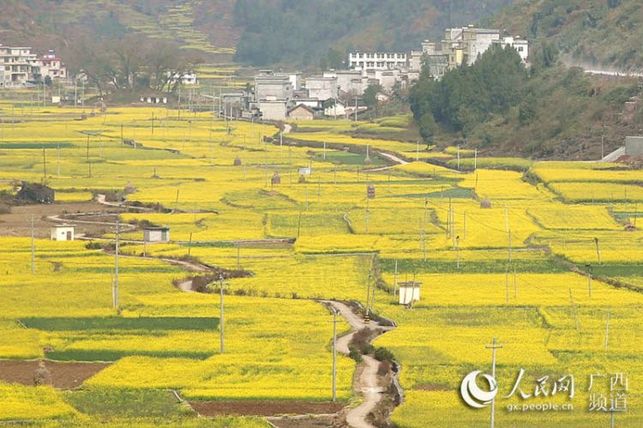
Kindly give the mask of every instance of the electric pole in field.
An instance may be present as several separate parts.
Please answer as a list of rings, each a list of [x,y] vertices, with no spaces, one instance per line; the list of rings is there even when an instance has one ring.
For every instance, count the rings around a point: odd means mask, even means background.
[[[113,294],[113,307],[118,313],[119,309],[119,264],[120,230],[120,220],[117,216],[116,224],[115,247],[115,267],[114,271]]]
[[[220,275],[220,319],[219,323],[220,331],[220,353],[223,354],[224,352],[224,295],[224,282],[223,275]]]
[[[35,272],[35,240],[34,221],[34,217],[32,214],[31,219],[31,271],[33,275]]]
[[[46,149],[47,148],[43,147],[43,184],[46,184],[47,180],[47,164],[46,153]]]
[[[491,344],[484,346],[488,349],[491,349],[492,353],[492,377],[495,382],[496,372],[496,351],[504,347],[498,343],[495,337],[494,337]],[[495,424],[495,397],[491,403],[491,411],[490,424],[491,428],[494,428]]]
[[[338,312],[336,308],[332,307],[333,315],[333,333],[332,356],[332,401],[336,403],[336,387],[337,367],[336,363],[337,353],[337,314]]]

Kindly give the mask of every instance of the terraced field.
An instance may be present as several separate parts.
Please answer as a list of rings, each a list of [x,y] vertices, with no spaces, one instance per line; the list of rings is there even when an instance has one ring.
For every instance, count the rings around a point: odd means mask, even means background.
[[[90,200],[99,194],[144,206],[128,210],[109,205],[103,226],[88,227],[79,213],[68,210],[65,221],[77,221],[82,241],[62,242],[47,241],[49,219],[38,211],[33,257],[28,215],[21,236],[0,236],[0,400],[0,420],[68,426],[108,425],[267,426],[261,417],[214,416],[197,419],[194,408],[252,409],[251,414],[295,413],[305,405],[335,409],[359,402],[360,394],[352,390],[355,361],[338,357],[337,404],[331,403],[331,359],[332,315],[319,299],[355,301],[394,321],[398,327],[375,340],[375,346],[387,348],[399,364],[404,400],[392,413],[392,422],[401,427],[444,426],[445,417],[457,427],[488,424],[489,410],[468,409],[457,396],[463,376],[474,370],[491,371],[488,345],[494,336],[503,347],[497,352],[499,390],[495,418],[498,426],[543,426],[543,422],[574,427],[606,426],[610,413],[590,410],[589,375],[625,373],[629,380],[627,410],[614,414],[617,426],[636,427],[643,424],[641,377],[643,243],[638,198],[643,172],[615,164],[557,163],[478,158],[473,168],[469,152],[461,151],[461,170],[450,168],[457,151],[435,152],[406,141],[349,135],[355,126],[342,121],[304,123],[280,145],[273,125],[218,121],[209,114],[150,108],[109,108],[105,115],[69,108],[52,109],[3,101],[0,108],[0,120],[0,190],[12,196],[19,180],[45,183],[56,190],[57,205]],[[100,365],[75,389],[14,383],[2,370],[3,361],[46,360],[56,375],[54,363]],[[421,281],[421,299],[411,309],[395,303],[401,281]],[[549,402],[575,405],[570,412],[508,412],[508,405]],[[549,394],[523,399],[508,396],[520,369],[525,369],[521,390],[530,394],[544,375]],[[113,306],[115,217],[120,218],[119,308]],[[170,243],[144,244],[142,226],[170,226]],[[225,352],[220,352],[219,274],[225,276]],[[574,374],[576,396],[550,394],[554,380]],[[602,198],[603,186],[616,186],[624,195]],[[402,119],[398,117],[376,125],[390,133]],[[202,285],[197,293],[179,290],[186,283]],[[375,126],[358,122],[357,126],[372,133]],[[407,162],[396,164],[381,151]],[[300,178],[300,168],[310,168],[311,174]],[[348,331],[348,324],[340,320],[338,331]],[[368,198],[367,187],[374,186],[374,198]],[[580,186],[576,194],[565,185]]]

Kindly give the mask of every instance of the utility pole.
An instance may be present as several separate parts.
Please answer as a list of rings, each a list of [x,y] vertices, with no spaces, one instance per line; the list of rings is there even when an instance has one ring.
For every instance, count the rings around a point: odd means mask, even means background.
[[[113,295],[113,307],[117,312],[119,309],[119,257],[120,235],[120,220],[117,216],[116,225],[115,248],[115,268],[114,272]]]
[[[336,403],[336,383],[337,371],[336,367],[337,349],[337,309],[333,307],[333,333],[332,356],[332,401]]]
[[[600,249],[599,244],[599,240],[596,236],[594,239],[596,249],[598,264],[601,264]]]
[[[89,135],[87,136],[86,145],[86,162],[88,165],[88,177],[91,178],[91,164],[89,158]]]
[[[605,350],[606,352],[608,350],[609,336],[609,325],[611,313],[608,310],[606,325],[605,336],[605,340],[604,344]]]
[[[498,343],[495,337],[494,337],[491,344],[484,346],[488,349],[491,349],[492,353],[492,377],[495,382],[496,372],[496,351],[504,347]],[[495,397],[491,403],[491,409],[490,428],[494,428],[495,424]]]
[[[587,275],[588,279],[588,293],[590,299],[592,296],[592,266],[589,264],[586,265],[588,271]]]
[[[396,258],[395,262],[394,279],[394,296],[398,295],[397,294],[398,286],[398,261]]]
[[[223,354],[224,352],[224,284],[223,275],[220,275],[220,332],[220,353]]]
[[[474,171],[477,170],[477,149],[478,148],[474,149]]]
[[[31,270],[32,274],[35,274],[35,240],[34,221],[34,217],[32,214],[31,219]]]
[[[47,166],[46,153],[46,149],[47,148],[43,147],[43,184],[46,184],[47,180]]]

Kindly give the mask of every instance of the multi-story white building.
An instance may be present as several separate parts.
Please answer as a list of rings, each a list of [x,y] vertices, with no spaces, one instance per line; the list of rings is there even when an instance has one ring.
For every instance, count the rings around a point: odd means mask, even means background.
[[[49,77],[52,81],[57,80],[63,80],[67,78],[67,71],[65,66],[62,61],[62,59],[57,56],[53,50],[49,50],[47,54],[41,57],[38,62],[40,70],[40,74],[42,79]]]
[[[31,80],[33,80],[35,75],[39,74],[39,68],[36,54],[33,54],[30,47],[12,47],[0,45],[0,67],[4,70],[3,83],[4,88],[24,86]]]
[[[403,69],[407,67],[407,54],[398,52],[357,52],[353,53],[349,53],[349,67],[353,69],[373,69],[384,70]]]

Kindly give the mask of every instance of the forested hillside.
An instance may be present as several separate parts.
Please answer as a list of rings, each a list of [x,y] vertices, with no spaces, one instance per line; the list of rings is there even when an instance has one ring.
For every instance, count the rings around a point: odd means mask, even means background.
[[[321,58],[336,66],[342,65],[336,61],[348,50],[354,49],[403,50],[418,49],[421,41],[428,38],[441,38],[444,28],[474,23],[497,12],[501,8],[512,3],[512,0],[331,0],[324,1],[309,0],[237,0],[234,10],[235,24],[244,30],[237,48],[237,60],[244,62],[260,65],[278,62],[291,62],[309,65]]]
[[[601,141],[605,141],[606,153],[621,145],[625,136],[639,133],[643,120],[643,110],[624,113],[624,103],[636,96],[643,95],[637,79],[594,77],[575,67],[570,68],[562,65],[553,47],[537,47],[534,52],[532,66],[528,69],[522,64],[516,50],[493,48],[488,51],[472,66],[466,66],[450,71],[439,82],[424,74],[419,83],[411,90],[410,102],[416,121],[425,140],[429,142],[453,144],[454,139],[467,147],[477,147],[482,153],[507,155],[511,154],[539,158],[597,159],[602,154]]]
[[[491,20],[491,24],[526,36],[536,43],[545,42],[555,46],[566,55],[565,63],[578,65],[611,67],[617,70],[641,70],[643,66],[643,4],[640,0],[520,0],[511,7],[505,9]]]

